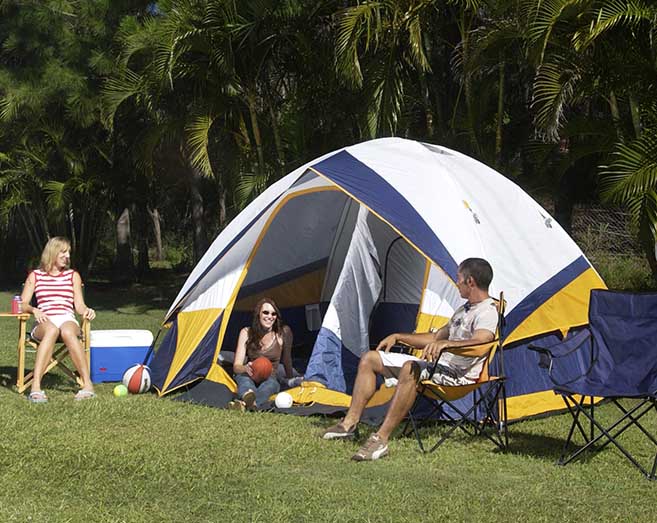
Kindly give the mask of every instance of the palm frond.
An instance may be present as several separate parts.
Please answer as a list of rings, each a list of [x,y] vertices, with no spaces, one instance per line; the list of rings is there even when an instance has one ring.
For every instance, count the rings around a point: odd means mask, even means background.
[[[142,76],[128,68],[125,68],[118,74],[107,79],[103,87],[101,95],[103,100],[103,104],[105,116],[105,123],[111,127],[117,111],[121,104],[128,99],[141,93],[143,87]]]
[[[604,200],[616,203],[628,203],[652,191],[657,191],[657,134],[654,130],[628,144],[619,143],[612,154],[613,161],[602,169],[601,194]]]
[[[606,0],[601,3],[600,8],[595,10],[592,14],[594,19],[589,26],[584,29],[577,31],[573,36],[573,45],[576,50],[581,50],[588,46],[597,39],[604,33],[620,25],[624,25],[631,29],[637,26],[642,22],[648,22],[654,25],[657,14],[657,8],[646,5],[642,0]]]
[[[22,103],[19,97],[12,96],[0,99],[0,121],[4,121],[6,122],[14,120],[20,115],[21,111]]]
[[[556,57],[556,61],[552,63],[545,63],[540,66],[534,81],[534,88],[532,106],[536,111],[535,121],[537,126],[548,138],[553,140],[558,137],[559,131],[565,120],[565,107],[572,98],[575,86],[581,78],[579,71],[572,65]]]
[[[432,69],[431,68],[425,52],[421,20],[422,13],[420,12],[409,20],[408,24],[409,42],[412,57],[415,64],[420,70],[428,72]]]
[[[378,45],[378,40],[382,21],[381,14],[382,4],[378,2],[369,2],[344,9],[339,16],[339,22],[337,34],[336,63],[338,72],[350,83],[356,87],[362,87],[363,77],[359,56],[359,47],[362,43],[365,52]]]
[[[552,36],[553,31],[562,18],[565,12],[572,8],[585,5],[586,0],[542,0],[539,2],[532,0],[525,0],[523,3],[525,12],[527,12],[529,21],[528,36],[530,44],[534,44],[539,46],[540,62],[544,61],[545,51]]]
[[[50,180],[45,183],[44,190],[48,207],[56,213],[60,213],[65,211],[68,205],[70,200],[68,192],[66,189],[66,184],[60,181]]]
[[[236,204],[239,209],[243,209],[252,199],[267,188],[269,178],[267,174],[243,173],[240,177],[236,187],[236,191],[235,195],[236,199]]]
[[[208,146],[209,140],[209,135],[214,119],[210,114],[195,116],[185,128],[186,133],[187,143],[190,149],[190,159],[193,165],[201,170],[205,176],[209,176],[213,175]]]

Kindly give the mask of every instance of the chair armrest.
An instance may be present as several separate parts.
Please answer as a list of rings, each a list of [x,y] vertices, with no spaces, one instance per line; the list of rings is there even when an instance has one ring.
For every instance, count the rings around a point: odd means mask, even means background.
[[[538,353],[539,357],[538,366],[548,370],[548,375],[555,385],[564,385],[574,380],[568,380],[564,382],[557,381],[553,374],[553,365],[554,361],[572,354],[580,349],[581,346],[591,338],[591,333],[588,328],[579,332],[571,338],[553,345],[544,347],[537,344],[529,344],[527,347],[528,349]],[[592,362],[588,369],[579,375],[581,376],[587,374],[591,370]]]
[[[548,355],[552,358],[559,358],[564,357],[579,349],[579,347],[591,337],[591,333],[589,329],[584,329],[571,338],[560,342],[550,346],[543,346],[533,343],[526,346],[530,350]]]
[[[499,339],[495,339],[488,342],[469,345],[465,345],[457,347],[446,348],[441,352],[449,352],[461,356],[476,358],[486,356],[490,351],[493,346],[499,343]]]

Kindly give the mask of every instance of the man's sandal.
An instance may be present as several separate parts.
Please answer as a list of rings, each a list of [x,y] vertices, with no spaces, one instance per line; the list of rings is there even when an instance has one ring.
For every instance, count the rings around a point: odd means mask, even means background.
[[[48,402],[48,398],[45,393],[44,391],[32,391],[28,396],[28,400],[32,403],[46,403]]]

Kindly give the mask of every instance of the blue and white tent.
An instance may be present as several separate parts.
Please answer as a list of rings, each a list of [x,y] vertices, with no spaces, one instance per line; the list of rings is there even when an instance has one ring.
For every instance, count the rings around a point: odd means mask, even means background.
[[[424,331],[442,326],[462,302],[454,284],[458,262],[469,257],[485,257],[495,269],[491,295],[504,291],[507,304],[505,364],[507,369],[510,419],[536,414],[560,407],[525,344],[530,339],[565,335],[571,328],[587,324],[589,290],[606,286],[575,243],[539,205],[514,183],[476,160],[446,148],[398,138],[384,138],[350,146],[324,156],[297,169],[267,189],[222,231],[188,278],[164,319],[169,329],[152,363],[152,380],[160,396],[204,378],[234,391],[235,383],[218,362],[221,349],[234,350],[238,330],[249,323],[254,304],[264,295],[274,298],[294,331],[295,341],[312,347],[303,385],[293,392],[296,402],[347,406],[360,354],[391,331]],[[392,391],[382,389],[371,405],[387,402]]]

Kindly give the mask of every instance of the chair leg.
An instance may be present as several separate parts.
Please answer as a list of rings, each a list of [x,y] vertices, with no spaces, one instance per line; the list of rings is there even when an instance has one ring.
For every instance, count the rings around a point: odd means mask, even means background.
[[[408,428],[409,422],[413,429],[414,434],[420,448],[421,452],[425,453],[426,452],[419,432],[418,423],[413,413],[414,413],[418,405],[423,397],[422,393],[424,389],[423,387],[417,395],[415,400],[411,408],[408,413],[408,418],[406,424],[403,429],[402,434],[406,434]]]
[[[442,445],[458,428],[470,436],[482,436],[488,439],[504,452],[508,446],[508,436],[505,387],[503,381],[487,387],[478,394],[473,396],[473,403],[465,412],[452,403],[444,400],[429,398],[423,395],[427,388],[421,388],[413,405],[409,412],[408,418],[402,432],[406,436],[409,432],[409,427],[413,428],[414,435],[422,452],[432,452]],[[426,450],[419,431],[419,420],[416,414],[419,405],[425,398],[433,404],[429,418],[446,404],[456,412],[456,416],[443,409],[443,414],[452,423],[449,428],[430,449]],[[483,418],[481,418],[478,411],[483,407]]]
[[[480,403],[483,406],[485,414],[481,427],[480,434],[491,441],[504,452],[508,447],[508,427],[506,409],[506,396],[504,382],[500,382],[488,388],[482,396]],[[489,421],[488,425],[491,429],[490,435],[486,430],[486,420]]]
[[[500,393],[500,387],[496,386],[492,386],[482,393],[480,399],[465,412],[461,411],[452,404],[448,402],[450,406],[459,413],[459,419],[450,418],[455,422],[450,428],[428,452],[433,452],[450,437],[452,433],[458,429],[463,430],[467,435],[474,436],[481,435],[493,443],[499,448],[504,451],[506,448],[506,440],[500,433],[500,425],[499,420],[491,408],[498,400]],[[481,405],[485,408],[485,419],[491,420],[492,425],[494,432],[493,436],[486,429],[485,420],[479,422],[475,415],[473,419],[469,419]],[[473,432],[469,431],[468,427],[472,428]],[[506,424],[504,424],[504,430],[506,430]]]
[[[621,445],[615,440],[619,435],[635,423],[654,407],[651,400],[646,408],[645,401],[637,405],[620,418],[608,428],[606,428],[592,416],[586,410],[582,405],[578,405],[578,414],[581,413],[589,419],[595,426],[600,431],[599,435],[592,439],[565,459],[561,458],[559,464],[565,465],[575,459],[586,451],[593,448],[594,445],[604,437],[608,440],[605,444],[611,443],[633,464],[648,478],[654,477],[654,471],[649,474],[641,464]],[[612,432],[620,425],[621,426],[613,435]],[[644,409],[635,416],[634,416],[640,409]],[[571,434],[575,428],[571,426]],[[654,438],[649,438],[655,442]],[[653,464],[653,469],[655,468],[655,464]]]
[[[507,403],[506,388],[505,383],[501,383],[502,392],[502,396],[501,405],[498,405],[498,408],[502,410],[502,414],[503,415],[499,416],[501,423],[503,423],[504,438],[504,450],[506,451],[508,448],[508,422]]]

